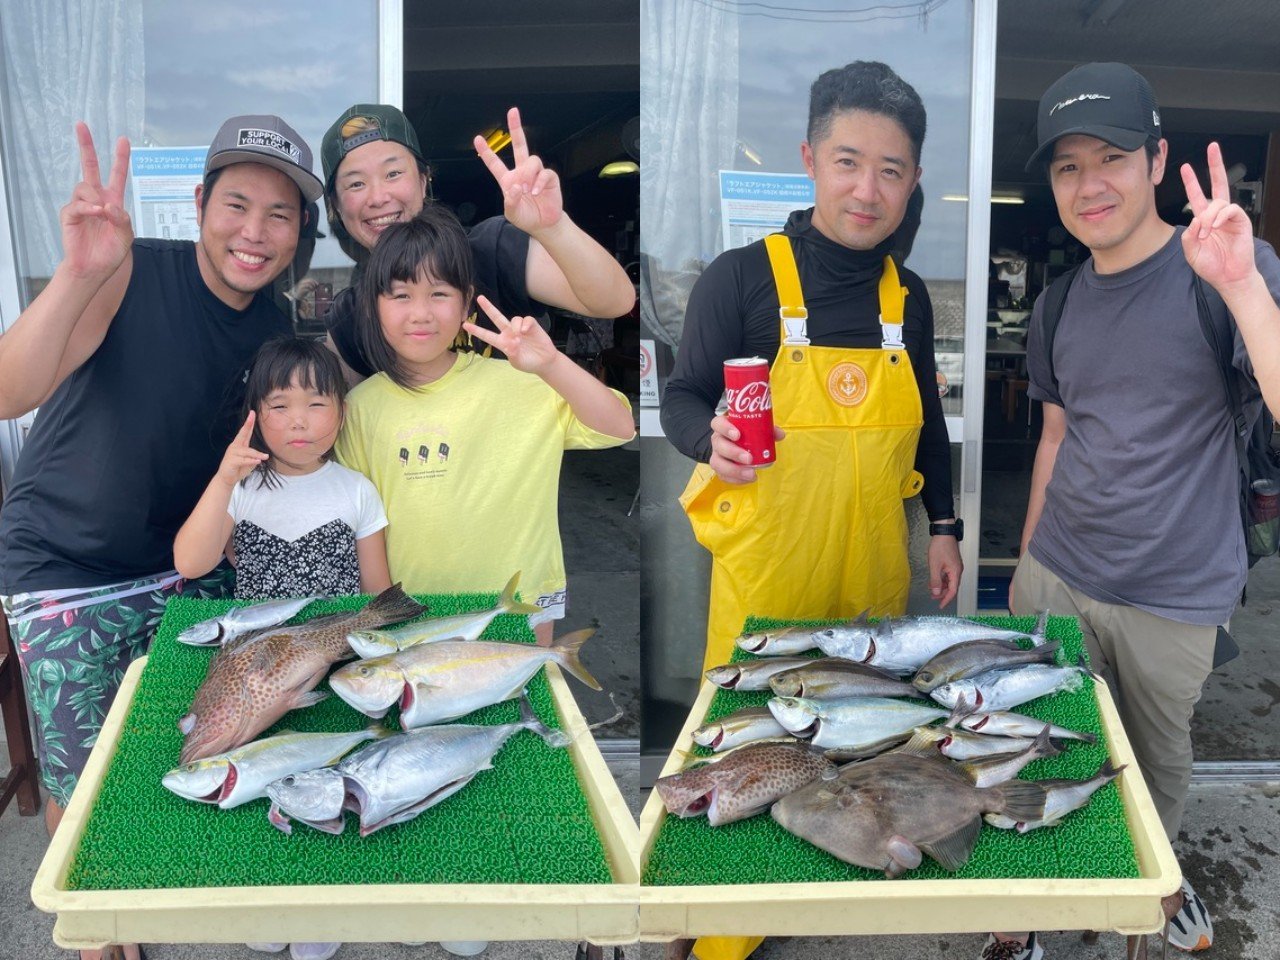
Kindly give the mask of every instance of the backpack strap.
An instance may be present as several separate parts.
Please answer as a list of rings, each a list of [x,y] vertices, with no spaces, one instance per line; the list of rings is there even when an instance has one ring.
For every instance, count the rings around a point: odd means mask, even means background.
[[[1077,264],[1061,275],[1050,284],[1042,294],[1041,331],[1041,347],[1053,390],[1058,393],[1058,382],[1053,363],[1053,348],[1057,330],[1064,311],[1066,298],[1071,284],[1078,273],[1081,265]]]

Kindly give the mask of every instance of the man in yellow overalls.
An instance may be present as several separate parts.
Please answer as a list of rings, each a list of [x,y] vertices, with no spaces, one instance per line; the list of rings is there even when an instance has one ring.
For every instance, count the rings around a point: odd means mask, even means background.
[[[921,492],[932,525],[928,557],[931,593],[943,606],[955,597],[961,572],[951,487],[950,447],[937,389],[931,305],[923,281],[894,262],[889,253],[918,179],[926,112],[915,90],[882,63],[859,62],[822,74],[811,88],[807,141],[800,147],[805,168],[815,183],[815,207],[792,214],[782,233],[722,254],[708,266],[690,294],[680,351],[661,409],[664,431],[679,450],[701,462],[681,499],[698,539],[713,555],[706,667],[726,662],[748,615],[807,619],[904,614],[909,584],[904,499]],[[779,440],[776,464],[756,470],[728,420],[713,413],[723,389],[723,361],[752,355],[772,358],[771,383]],[[739,960],[756,947],[758,937],[720,937],[699,939],[693,950],[700,960]]]

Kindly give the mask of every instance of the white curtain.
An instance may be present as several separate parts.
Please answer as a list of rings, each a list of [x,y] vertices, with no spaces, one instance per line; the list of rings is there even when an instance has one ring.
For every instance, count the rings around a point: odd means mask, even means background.
[[[673,347],[678,344],[689,290],[707,263],[721,251],[718,170],[732,168],[737,136],[738,82],[738,15],[703,0],[642,0],[641,27],[641,315],[646,330]]]
[[[115,139],[122,134],[138,145],[144,126],[144,61],[143,0],[5,0],[0,8],[0,41],[3,51],[4,116],[3,149],[16,239],[26,277],[38,280],[50,277],[62,254],[58,214],[81,175],[73,124],[84,119],[93,133],[104,180],[111,165]]]

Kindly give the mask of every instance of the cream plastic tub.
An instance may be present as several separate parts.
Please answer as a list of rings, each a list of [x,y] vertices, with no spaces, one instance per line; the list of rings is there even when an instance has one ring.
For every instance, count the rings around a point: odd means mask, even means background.
[[[58,914],[53,941],[65,948],[95,948],[107,943],[154,943],[280,941],[547,940],[585,940],[604,945],[634,942],[637,938],[638,840],[636,825],[557,667],[547,665],[548,681],[561,724],[574,741],[569,748],[614,880],[612,885],[334,885],[98,891],[68,891],[65,882],[88,818],[114,753],[146,659],[130,667],[59,828],[34,878],[31,899],[39,909]]]
[[[1118,780],[1141,877],[1134,879],[901,880],[700,886],[641,886],[640,891],[640,937],[646,941],[667,941],[678,938],[723,935],[804,936],[1082,929],[1137,934],[1163,929],[1160,899],[1179,889],[1181,874],[1134,758],[1108,690],[1101,682],[1095,684],[1100,715],[1116,765],[1129,764]],[[705,682],[662,774],[678,772],[684,762],[679,752],[693,749],[691,734],[701,722],[717,688]],[[641,814],[642,873],[667,812],[656,791],[652,792]]]

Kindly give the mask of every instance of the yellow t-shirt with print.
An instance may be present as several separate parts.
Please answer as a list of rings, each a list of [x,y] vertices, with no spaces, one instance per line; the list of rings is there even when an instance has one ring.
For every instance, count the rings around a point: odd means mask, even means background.
[[[560,464],[565,449],[604,449],[627,442],[585,427],[573,414],[567,402],[539,377],[515,370],[508,362],[464,352],[442,378],[415,390],[402,389],[384,374],[375,375],[349,393],[347,416],[336,446],[339,462],[369,477],[381,496],[389,520],[386,535],[390,575],[411,593],[499,592],[516,570],[521,572],[520,593],[527,601],[564,592],[566,580],[557,516]]]

